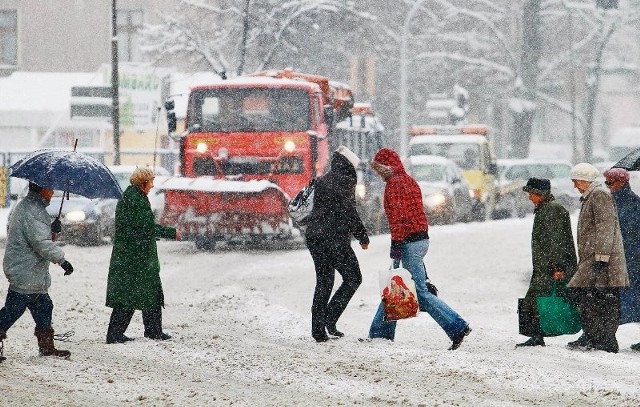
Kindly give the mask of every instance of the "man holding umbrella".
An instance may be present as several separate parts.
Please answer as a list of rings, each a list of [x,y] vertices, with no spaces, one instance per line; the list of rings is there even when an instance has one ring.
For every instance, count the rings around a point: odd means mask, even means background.
[[[59,264],[65,271],[64,275],[70,275],[73,271],[73,267],[65,258],[65,252],[51,240],[50,217],[46,210],[53,194],[53,189],[44,188],[30,181],[28,195],[16,205],[9,219],[6,246],[3,262],[3,269],[10,284],[8,289],[5,305],[0,311],[0,342],[5,339],[7,330],[29,309],[36,324],[35,332],[38,342],[40,354],[44,356],[55,356],[69,358],[70,351],[56,349],[54,345],[54,331],[52,327],[52,319],[53,303],[48,293],[51,282],[49,263]]]

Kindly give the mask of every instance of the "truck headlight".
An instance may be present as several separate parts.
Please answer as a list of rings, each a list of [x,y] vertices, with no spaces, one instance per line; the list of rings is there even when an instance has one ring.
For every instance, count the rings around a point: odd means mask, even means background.
[[[284,150],[290,153],[294,151],[296,146],[295,144],[296,143],[291,140],[287,140],[284,144],[283,149],[284,147]]]
[[[435,193],[437,194],[432,194],[425,197],[424,200],[425,204],[429,207],[434,208],[432,207],[437,207],[444,204],[446,202],[446,198],[443,194],[439,193]]]
[[[208,147],[206,143],[202,142],[201,142],[197,144],[196,149],[199,153],[204,153],[207,151]]]
[[[84,211],[80,210],[75,210],[77,211],[72,211],[68,213],[65,215],[65,219],[70,222],[81,222],[85,220],[86,218],[86,214]]]

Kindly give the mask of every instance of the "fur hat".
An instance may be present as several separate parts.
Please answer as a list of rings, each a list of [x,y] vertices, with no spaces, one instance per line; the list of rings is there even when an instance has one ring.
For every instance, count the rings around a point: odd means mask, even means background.
[[[542,178],[530,178],[527,182],[527,184],[522,188],[524,192],[529,192],[534,193],[540,195],[548,195],[551,189],[550,180]]]
[[[342,145],[337,148],[336,152],[344,156],[353,166],[353,167],[357,169],[360,162],[361,161],[359,157],[345,146]]]
[[[150,168],[142,167],[137,167],[133,172],[130,178],[130,185],[141,186],[147,182],[156,178],[153,172]]]
[[[580,163],[576,165],[571,169],[571,180],[579,180],[591,182],[595,181],[600,174],[596,167],[588,163]]]
[[[622,168],[610,168],[603,173],[607,181],[620,181],[624,183],[628,183],[630,178],[629,174],[627,170]]]

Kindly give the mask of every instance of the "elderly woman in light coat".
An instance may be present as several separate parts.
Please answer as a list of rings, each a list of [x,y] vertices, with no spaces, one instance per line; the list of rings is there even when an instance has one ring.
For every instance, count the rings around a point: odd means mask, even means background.
[[[576,302],[581,313],[581,321],[584,334],[576,341],[569,343],[569,348],[585,348],[603,350],[614,353],[618,353],[618,345],[615,335],[620,321],[620,301],[619,290],[629,285],[622,239],[615,204],[609,190],[596,180],[599,174],[595,167],[587,163],[580,163],[572,168],[571,175],[574,185],[581,193],[582,206],[579,214],[577,236],[578,254],[579,258],[577,270],[567,286],[574,289]]]

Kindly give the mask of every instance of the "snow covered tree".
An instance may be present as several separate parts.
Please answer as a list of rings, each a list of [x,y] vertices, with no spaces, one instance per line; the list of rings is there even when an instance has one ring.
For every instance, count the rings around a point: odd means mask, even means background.
[[[145,52],[157,59],[172,58],[183,58],[192,69],[209,70],[219,74],[236,75],[257,71],[270,67],[282,56],[303,54],[306,46],[305,41],[320,31],[331,32],[353,25],[360,20],[369,20],[373,18],[368,12],[355,9],[354,2],[335,0],[180,0],[178,10],[163,15],[164,24],[146,26],[142,33]],[[331,24],[331,20],[339,20],[342,24]]]

